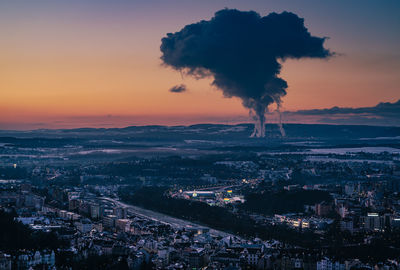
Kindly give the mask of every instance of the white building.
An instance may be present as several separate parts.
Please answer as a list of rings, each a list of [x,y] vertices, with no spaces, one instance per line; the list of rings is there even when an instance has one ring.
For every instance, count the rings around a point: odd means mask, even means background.
[[[342,263],[335,261],[337,262],[332,262],[329,258],[325,258],[317,262],[317,270],[344,270],[346,269],[345,264],[340,264]]]

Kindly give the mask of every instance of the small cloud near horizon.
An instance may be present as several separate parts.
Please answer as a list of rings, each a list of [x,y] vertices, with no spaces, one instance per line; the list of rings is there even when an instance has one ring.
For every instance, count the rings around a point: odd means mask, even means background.
[[[169,92],[174,93],[179,93],[186,92],[187,90],[186,85],[182,84],[178,85],[176,85],[169,89]]]

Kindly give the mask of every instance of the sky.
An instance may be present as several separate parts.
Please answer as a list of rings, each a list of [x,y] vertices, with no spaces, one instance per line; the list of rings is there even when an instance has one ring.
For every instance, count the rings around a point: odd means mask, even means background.
[[[360,111],[341,111],[339,119],[336,111],[329,111],[336,115],[328,120],[326,111],[321,115],[318,110],[335,107],[346,108],[371,108],[382,102],[396,103],[400,98],[400,1],[396,0],[343,0],[331,1],[309,0],[243,0],[239,1],[219,0],[142,0],[80,0],[18,1],[0,0],[0,129],[72,128],[77,127],[117,127],[156,124],[175,125],[201,123],[234,123],[251,121],[248,112],[237,98],[226,98],[219,89],[211,85],[211,78],[198,80],[182,75],[161,63],[160,41],[167,33],[180,31],[187,24],[210,19],[216,11],[225,8],[233,8],[241,10],[253,10],[264,16],[272,12],[290,11],[303,18],[306,26],[313,36],[329,37],[324,46],[335,52],[335,56],[327,60],[315,59],[287,60],[283,62],[281,75],[288,83],[287,95],[282,99],[282,108],[289,122],[314,122],[345,123],[349,112],[352,120],[347,123],[384,124],[387,114],[374,115],[362,113],[363,121],[355,117]],[[174,85],[186,84],[187,90],[182,93],[176,93],[169,91]],[[276,116],[271,114],[267,121],[276,121]],[[395,121],[389,123],[400,125]]]

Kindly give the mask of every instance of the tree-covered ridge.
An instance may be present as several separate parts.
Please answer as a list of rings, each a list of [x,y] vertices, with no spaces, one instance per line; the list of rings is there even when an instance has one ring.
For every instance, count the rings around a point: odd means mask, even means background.
[[[333,200],[329,193],[325,191],[315,190],[301,190],[297,191],[290,191],[268,192],[250,193],[245,196],[246,202],[241,205],[241,209],[267,215],[297,212],[304,212],[304,205],[313,205],[320,202],[324,201],[329,202]]]
[[[37,250],[48,249],[55,250],[61,247],[65,244],[60,240],[55,232],[46,233],[32,230],[27,226],[19,222],[14,220],[15,214],[13,213],[8,213],[4,211],[0,210],[0,250],[6,252],[13,253],[19,250],[25,249],[28,250]]]

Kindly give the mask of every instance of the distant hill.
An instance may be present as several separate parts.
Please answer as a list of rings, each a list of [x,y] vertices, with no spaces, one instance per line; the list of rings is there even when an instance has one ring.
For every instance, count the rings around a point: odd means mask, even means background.
[[[36,138],[59,139],[73,138],[76,139],[126,139],[140,141],[173,141],[196,140],[228,141],[243,140],[261,141],[278,139],[282,139],[277,125],[273,124],[268,124],[266,128],[267,138],[249,138],[253,128],[253,124],[224,125],[216,124],[199,124],[187,126],[160,126],[156,125],[146,126],[131,126],[123,128],[92,128],[62,129],[48,130],[44,129],[28,131],[16,131],[0,130],[0,142],[6,143],[15,142],[15,138]],[[305,124],[284,124],[286,135],[285,139],[336,139],[341,140],[384,137],[400,137],[400,127],[349,125],[306,124]]]

